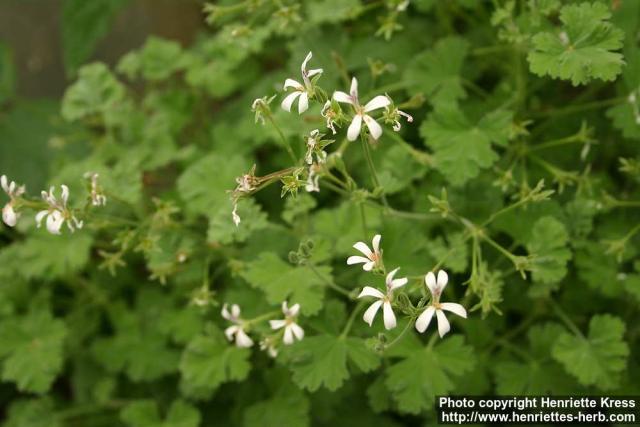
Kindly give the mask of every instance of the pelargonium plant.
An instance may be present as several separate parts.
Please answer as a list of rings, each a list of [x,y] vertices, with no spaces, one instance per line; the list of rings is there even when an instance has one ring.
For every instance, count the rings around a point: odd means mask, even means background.
[[[640,302],[640,43],[640,1],[438,1],[418,0],[221,1],[204,6],[202,33],[188,45],[154,36],[112,65],[88,61],[96,37],[82,37],[88,27],[98,35],[122,5],[114,3],[101,16],[81,2],[69,0],[64,13],[65,63],[72,79],[57,107],[45,113],[20,97],[0,94],[0,176],[3,225],[0,232],[0,374],[6,426],[195,426],[434,425],[437,395],[639,395],[637,306]],[[0,78],[0,91],[12,80]]]

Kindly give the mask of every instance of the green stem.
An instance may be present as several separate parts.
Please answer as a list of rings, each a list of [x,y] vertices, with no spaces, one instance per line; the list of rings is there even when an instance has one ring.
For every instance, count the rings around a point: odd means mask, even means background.
[[[356,316],[358,313],[362,308],[365,303],[365,301],[361,300],[356,305],[350,315],[341,334],[340,335],[340,339],[345,339],[348,335],[351,329]]]
[[[329,280],[319,272],[313,264],[305,264],[317,277],[321,279],[326,286],[343,295],[350,299],[355,299],[350,292]]]
[[[405,327],[398,336],[387,345],[384,348],[385,352],[394,345],[401,340],[404,336],[410,329],[413,324],[414,319],[410,318]]]
[[[377,176],[369,148],[366,138],[363,135],[361,138],[365,159],[366,159],[373,183],[376,188],[379,188],[380,186],[379,180]],[[381,195],[382,202],[386,208],[389,208],[388,202],[386,196],[383,191]]]
[[[604,100],[594,101],[576,105],[570,105],[566,107],[548,110],[537,113],[531,114],[531,117],[536,118],[551,116],[556,119],[559,116],[581,112],[601,108],[618,104],[626,101],[627,97],[618,97]]]
[[[548,300],[550,306],[551,306],[555,313],[562,322],[577,336],[586,339],[584,335],[571,319],[566,314],[558,304],[552,299]]]
[[[291,158],[294,164],[297,164],[298,160],[296,157],[290,144],[277,124],[270,113],[267,117],[269,121],[272,125],[278,134],[283,144]]]

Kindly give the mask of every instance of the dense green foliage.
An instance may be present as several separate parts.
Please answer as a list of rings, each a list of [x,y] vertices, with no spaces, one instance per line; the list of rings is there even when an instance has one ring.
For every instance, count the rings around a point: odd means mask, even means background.
[[[434,421],[434,396],[449,394],[640,394],[639,344],[640,264],[640,1],[308,0],[220,2],[203,8],[210,29],[189,46],[154,37],[111,67],[98,62],[82,65],[125,1],[66,2],[64,12],[65,65],[74,77],[60,103],[15,100],[10,56],[0,47],[0,174],[27,187],[23,195],[16,186],[1,201],[21,216],[14,227],[0,227],[0,393],[8,427],[65,426],[194,427],[198,426],[417,425]],[[422,335],[413,326],[425,307],[439,308],[439,293],[425,287],[425,273],[442,269],[450,275],[443,301],[463,304],[467,319],[448,313],[452,331],[440,338],[435,317]],[[380,311],[370,328],[361,318],[373,300],[356,298],[365,285],[383,290],[386,274],[397,267],[409,283],[392,293],[397,327],[385,329]],[[387,106],[368,112],[383,128],[376,140],[375,124],[365,122],[353,139],[346,136],[354,113],[333,91],[347,92],[355,75],[362,104],[376,97]],[[382,235],[380,257],[371,273],[346,262],[358,240],[370,245],[375,234]],[[268,320],[282,319],[281,302],[289,302],[286,317],[304,329],[304,338],[286,346],[289,325],[272,330]],[[295,87],[282,88],[287,77],[303,83],[289,113],[280,104]],[[238,344],[245,332],[253,346],[236,346],[224,336],[231,324]],[[322,68],[322,73],[300,76],[300,65],[311,50],[308,70]],[[37,228],[33,217],[44,208],[46,225]],[[309,109],[298,114],[300,98],[309,95]],[[55,203],[39,195],[53,184]],[[68,204],[59,187],[69,186]],[[232,305],[240,305],[242,322]]]

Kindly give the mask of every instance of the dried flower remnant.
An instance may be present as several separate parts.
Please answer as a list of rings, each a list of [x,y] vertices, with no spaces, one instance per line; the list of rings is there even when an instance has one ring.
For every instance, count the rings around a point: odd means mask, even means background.
[[[107,198],[98,183],[99,173],[88,172],[84,174],[85,179],[90,179],[90,194],[91,202],[93,206],[106,206]]]

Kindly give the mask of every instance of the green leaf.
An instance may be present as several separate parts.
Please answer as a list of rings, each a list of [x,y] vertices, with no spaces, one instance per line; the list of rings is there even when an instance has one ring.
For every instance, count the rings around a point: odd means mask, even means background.
[[[561,9],[560,18],[563,24],[562,30],[558,33],[543,32],[535,35],[532,39],[533,49],[528,56],[531,71],[535,74],[541,76],[548,75],[555,79],[571,80],[574,86],[587,83],[594,79],[600,79],[606,81],[612,81],[621,71],[624,62],[622,54],[615,52],[623,46],[624,32],[608,22],[611,14],[607,6],[599,2],[570,5],[566,5]]]
[[[386,372],[386,385],[397,404],[401,412],[416,414],[433,406],[436,396],[449,394],[455,387],[455,378],[461,376],[466,372],[471,371],[475,364],[472,347],[465,345],[462,336],[452,336],[432,347],[428,346],[424,347],[419,351],[414,351],[406,358],[389,367]]]
[[[378,356],[366,347],[363,339],[352,337],[342,337],[330,335],[319,335],[306,338],[290,348],[288,352],[284,354],[293,373],[293,381],[299,386],[312,392],[316,391],[322,386],[331,391],[338,390],[349,377],[348,361],[352,362],[361,372],[368,372],[378,367],[380,362]]]
[[[241,218],[241,222],[237,227],[233,222],[231,212],[233,207],[230,201],[227,208],[217,209],[212,211],[209,217],[209,225],[207,235],[207,241],[215,243],[228,244],[234,242],[244,242],[256,231],[264,229],[268,226],[267,214],[262,209],[260,205],[252,198],[246,198],[239,201],[237,213]]]
[[[140,75],[145,79],[151,81],[158,81],[166,79],[184,66],[183,55],[180,44],[174,41],[161,39],[153,36],[148,38],[143,47],[138,51],[130,52],[121,59],[117,67],[117,71],[125,74],[128,78],[132,79]]]
[[[443,237],[439,236],[430,242],[427,249],[436,261],[444,260],[443,266],[451,271],[459,273],[466,271],[468,265],[469,249],[463,232],[452,233],[447,236],[447,242]]]
[[[236,187],[235,178],[248,171],[248,163],[241,156],[226,156],[213,153],[192,164],[183,173],[178,180],[177,187],[181,197],[184,201],[188,212],[209,216],[212,213],[229,207],[227,191]],[[227,215],[231,215],[230,209]]]
[[[309,19],[313,24],[330,23],[336,23],[350,18],[358,9],[361,5],[360,0],[320,0],[316,1],[305,3]]]
[[[308,398],[300,391],[293,386],[291,389],[270,398],[248,406],[244,414],[244,421],[243,425],[246,427],[279,427],[283,426],[292,427],[305,427],[310,425],[310,419],[309,415],[310,403]]]
[[[623,283],[617,279],[618,275],[619,267],[614,257],[609,256],[606,252],[606,247],[599,242],[587,242],[584,246],[576,250],[574,261],[578,277],[592,289],[602,295],[609,297],[619,297],[623,292]]]
[[[17,276],[29,279],[38,278],[46,280],[52,280],[67,276],[81,270],[88,262],[93,241],[93,237],[83,230],[73,234],[65,233],[60,236],[50,234],[43,230],[38,230],[27,239],[0,250],[0,265],[4,274]],[[46,257],[42,254],[51,254]]]
[[[308,315],[314,315],[322,308],[324,297],[324,290],[325,282],[333,280],[330,267],[315,267],[320,277],[313,272],[310,267],[301,266],[295,267],[285,262],[273,252],[262,252],[257,259],[247,264],[246,269],[241,272],[241,276],[254,287],[262,290],[265,294],[268,304],[279,305],[285,300],[289,300],[290,304],[299,303],[303,314]]]
[[[533,281],[545,284],[553,284],[562,280],[567,273],[567,263],[571,258],[571,251],[567,248],[567,244],[569,236],[564,225],[553,217],[547,216],[541,218],[534,224],[530,238],[527,244],[528,253],[534,256],[532,271]]]
[[[606,314],[593,316],[589,324],[589,331],[588,336],[578,336],[565,332],[560,335],[553,346],[552,353],[554,358],[560,362],[569,373],[576,377],[581,384],[587,386],[594,386],[601,390],[610,390],[616,387],[625,368],[629,351],[629,347],[623,339],[626,324],[619,318],[611,315]]]
[[[128,0],[95,0],[91,1],[77,0],[63,0],[62,23],[60,27],[62,31],[63,56],[65,67],[68,73],[75,71],[80,65],[90,58],[97,44],[107,33],[113,19],[119,10],[127,4]]]
[[[64,95],[62,105],[62,117],[68,121],[75,121],[84,118],[96,115],[103,115],[108,113],[115,109],[124,101],[125,95],[125,88],[111,73],[105,64],[101,63],[92,63],[81,68],[78,73],[78,80],[68,88]]]
[[[62,425],[59,420],[54,415],[54,405],[50,396],[37,399],[23,399],[13,401],[9,407],[7,419],[2,425],[5,427],[61,427]]]
[[[434,150],[435,168],[440,171],[451,184],[459,186],[478,175],[481,169],[485,169],[493,165],[498,156],[492,148],[492,144],[503,145],[507,143],[512,121],[512,113],[504,110],[497,110],[489,113],[475,123],[465,116],[459,108],[447,107],[436,111],[429,115],[428,119],[421,125],[420,132],[426,145]]]
[[[410,86],[410,94],[422,91],[430,102],[435,105],[451,104],[466,97],[466,93],[461,75],[463,62],[468,52],[469,42],[459,37],[450,37],[438,40],[433,48],[415,57],[405,70],[404,77]]]
[[[556,324],[549,323],[532,327],[528,333],[529,349],[524,351],[531,357],[523,361],[519,360],[502,361],[498,362],[493,366],[496,380],[496,393],[503,395],[553,395],[570,394],[575,386],[559,364],[551,358],[551,349],[554,342],[563,331],[562,327]]]
[[[153,327],[148,315],[144,313],[144,305],[159,306],[160,301],[152,293],[144,292],[139,294],[136,310],[130,310],[122,304],[114,303],[110,306],[109,315],[116,332],[114,336],[103,336],[94,342],[92,349],[95,358],[110,372],[119,372],[124,371],[132,381],[151,381],[173,372],[177,369],[179,356],[177,352],[168,346],[168,337],[157,328]]]
[[[2,380],[15,382],[20,391],[39,393],[47,392],[55,378],[63,367],[63,346],[67,331],[65,324],[60,320],[54,318],[49,312],[39,309],[24,316],[6,319],[0,323],[0,358],[4,358],[2,373]]]
[[[156,402],[152,400],[140,400],[130,403],[121,410],[120,415],[123,422],[131,427],[199,427],[201,418],[197,409],[193,406],[178,399],[172,403],[164,420],[161,420],[158,410],[158,406]]]
[[[250,370],[251,366],[248,360],[251,353],[249,349],[237,347],[227,341],[222,332],[210,326],[207,334],[197,336],[192,339],[183,352],[179,367],[181,375],[181,390],[186,396],[195,397],[202,397],[209,396],[222,384],[226,382],[245,380]]]

